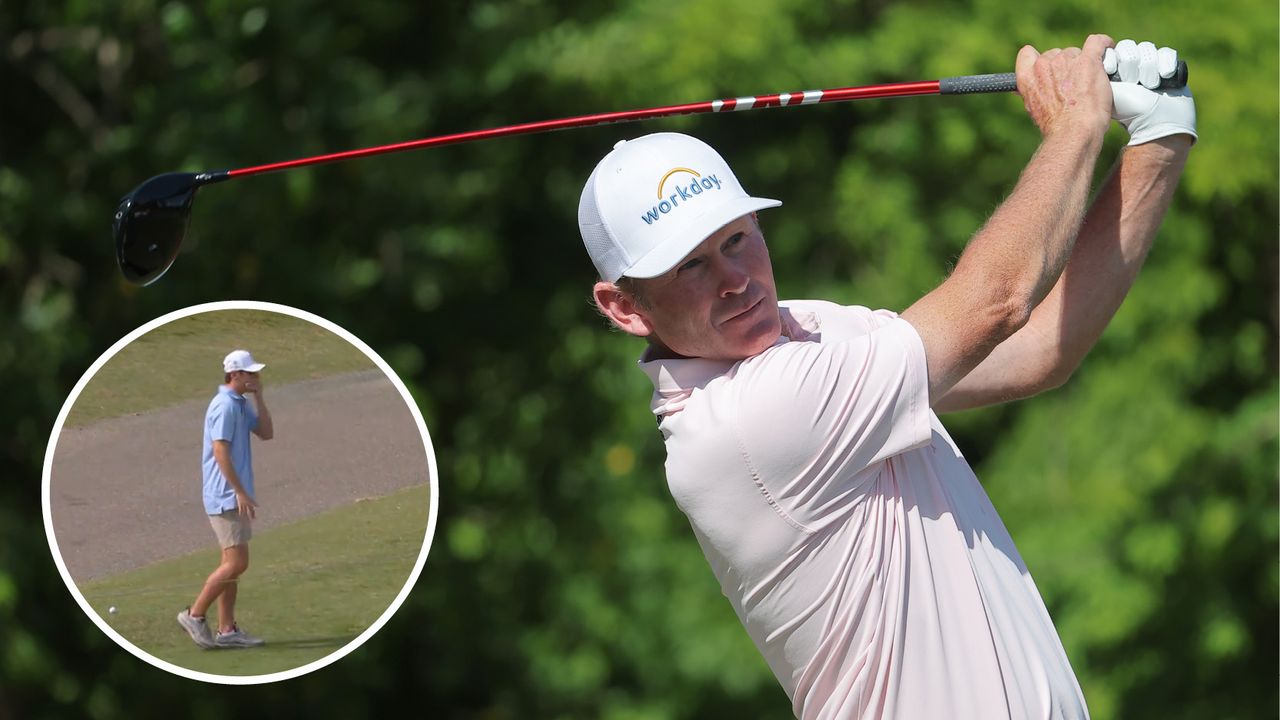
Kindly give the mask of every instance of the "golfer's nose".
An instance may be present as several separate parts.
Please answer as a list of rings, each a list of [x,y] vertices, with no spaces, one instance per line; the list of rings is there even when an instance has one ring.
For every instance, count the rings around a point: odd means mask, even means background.
[[[741,264],[734,259],[726,259],[719,264],[718,273],[718,288],[719,296],[723,298],[742,293],[746,290],[750,277]]]

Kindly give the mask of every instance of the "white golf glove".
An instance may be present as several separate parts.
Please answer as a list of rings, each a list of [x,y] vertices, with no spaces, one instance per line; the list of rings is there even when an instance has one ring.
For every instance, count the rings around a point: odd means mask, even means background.
[[[1113,95],[1113,118],[1122,124],[1130,134],[1130,146],[1146,143],[1173,134],[1188,134],[1196,141],[1196,113],[1191,91],[1186,87],[1168,90],[1156,90],[1162,79],[1172,77],[1176,72],[1177,52],[1167,47],[1157,49],[1152,42],[1135,43],[1132,39],[1120,40],[1114,49],[1108,48],[1103,56],[1104,70],[1108,75],[1119,74],[1120,81],[1111,83]]]

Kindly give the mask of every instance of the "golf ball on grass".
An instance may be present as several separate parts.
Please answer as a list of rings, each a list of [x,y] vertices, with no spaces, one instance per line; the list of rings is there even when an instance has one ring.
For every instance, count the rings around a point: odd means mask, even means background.
[[[114,615],[118,613],[118,608],[114,606],[110,606],[108,610],[109,614]]]

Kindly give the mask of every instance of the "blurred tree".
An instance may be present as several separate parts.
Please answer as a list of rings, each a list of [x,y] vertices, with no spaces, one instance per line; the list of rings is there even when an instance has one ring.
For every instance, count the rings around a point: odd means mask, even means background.
[[[782,293],[900,309],[938,282],[968,237],[1008,190],[1039,139],[1014,96],[917,99],[672,120],[487,142],[250,179],[201,191],[185,254],[160,284],[139,290],[118,279],[106,228],[119,196],[153,173],[230,167],[514,122],[744,94],[1004,71],[1021,45],[1073,45],[1095,29],[1175,46],[1191,63],[1202,137],[1148,267],[1116,321],[1071,384],[1041,399],[946,420],[1003,514],[1051,609],[1096,718],[1242,718],[1275,711],[1277,664],[1277,20],[1274,5],[1248,1],[1219,6],[1176,0],[1153,20],[1149,8],[1057,0],[1051,3],[841,0],[662,3],[471,2],[425,8],[384,0],[338,5],[240,0],[101,3],[22,0],[0,4],[0,370],[10,382],[3,449],[15,481],[0,487],[0,717],[212,717],[235,713],[378,716],[409,706],[425,715],[464,718],[602,718],[787,717],[789,705],[720,595],[684,521],[665,494],[661,441],[647,412],[648,381],[632,367],[639,344],[605,330],[586,302],[592,275],[573,224],[582,180],[615,140],[663,128],[694,132],[723,151],[751,191],[787,202],[763,216]],[[375,639],[334,666],[286,684],[229,690],[180,680],[124,654],[82,616],[55,574],[41,530],[37,473],[60,406],[91,361],[128,330],[179,306],[234,297],[288,303],[345,325],[388,359],[417,395],[440,458],[441,516],[431,556],[412,598]]]

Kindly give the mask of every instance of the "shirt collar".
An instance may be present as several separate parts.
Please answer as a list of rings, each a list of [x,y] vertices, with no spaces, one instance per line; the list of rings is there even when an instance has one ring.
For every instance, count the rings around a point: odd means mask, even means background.
[[[233,399],[239,401],[244,401],[245,399],[243,395],[235,392],[229,385],[219,385],[219,393],[228,395]]]
[[[651,349],[647,348],[638,361],[639,368],[647,374],[656,388],[650,403],[654,415],[663,416],[674,414],[682,410],[695,390],[703,387],[716,378],[725,375],[732,375],[741,361],[717,360],[702,358],[672,358],[652,359]],[[793,341],[806,341],[819,330],[820,320],[816,313],[796,310],[780,305],[779,310],[782,332],[771,348]]]

